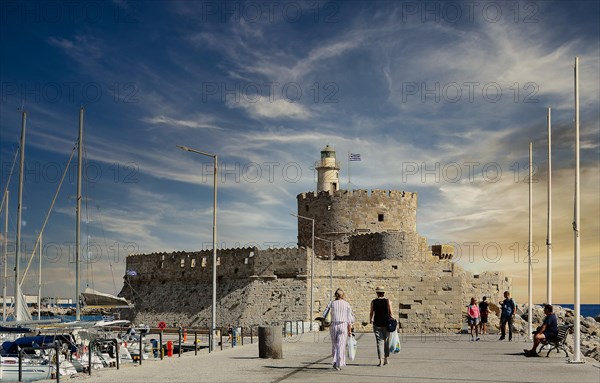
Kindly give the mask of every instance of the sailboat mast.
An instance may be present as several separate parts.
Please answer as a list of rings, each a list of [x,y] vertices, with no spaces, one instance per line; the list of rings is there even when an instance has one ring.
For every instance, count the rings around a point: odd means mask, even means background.
[[[43,235],[44,234],[40,233],[40,239],[39,237],[40,242],[39,253],[38,277],[38,320],[41,320],[41,301],[42,281],[41,275],[42,271],[42,251],[43,245],[42,241]]]
[[[80,293],[80,231],[81,209],[81,204],[82,194],[81,190],[82,170],[82,158],[83,136],[83,124],[84,110],[81,106],[79,116],[79,127],[78,150],[78,165],[77,174],[78,172],[77,185],[76,210],[76,261],[75,259],[76,267],[75,295],[76,303],[76,320],[81,320]]]
[[[19,298],[21,294],[20,289],[19,276],[20,270],[21,240],[21,232],[22,200],[24,165],[25,147],[26,125],[26,112],[22,110],[22,123],[20,145],[20,160],[18,193],[17,216],[16,245],[15,266],[14,307],[14,315],[16,320],[20,320],[19,316],[20,308],[20,300]]]
[[[7,261],[8,257],[8,220],[9,192],[10,191],[6,190],[4,195],[5,211],[4,239],[3,260],[4,268],[3,291],[3,321],[6,321],[7,317],[6,308],[7,284],[8,273],[7,275],[8,267]]]

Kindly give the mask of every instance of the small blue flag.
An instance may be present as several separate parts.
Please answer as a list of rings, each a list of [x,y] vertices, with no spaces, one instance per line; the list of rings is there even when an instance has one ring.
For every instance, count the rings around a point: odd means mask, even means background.
[[[349,161],[361,161],[361,156],[360,154],[350,153],[349,154]]]

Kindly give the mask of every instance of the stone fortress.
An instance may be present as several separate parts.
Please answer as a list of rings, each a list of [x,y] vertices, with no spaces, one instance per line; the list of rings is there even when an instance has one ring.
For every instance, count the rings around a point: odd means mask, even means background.
[[[487,296],[491,304],[501,301],[503,291],[510,290],[511,279],[498,272],[485,272],[475,276],[452,262],[454,248],[449,245],[435,245],[428,247],[426,238],[419,236],[417,229],[417,193],[393,190],[340,190],[339,185],[339,166],[334,149],[328,145],[321,151],[321,157],[315,166],[318,173],[317,191],[297,195],[298,248],[238,248],[217,250],[217,327],[221,328],[233,323],[244,327],[281,324],[287,321],[305,321],[319,319],[334,290],[340,287],[345,290],[356,317],[355,330],[369,330],[369,310],[376,286],[385,286],[401,330],[407,333],[434,332],[455,332],[462,329],[469,298]],[[211,319],[212,289],[212,250],[194,252],[135,254],[127,256],[126,269],[136,271],[136,276],[126,275],[123,289],[120,294],[133,302],[135,307],[129,318],[135,322],[154,325],[160,321],[177,322],[185,326],[209,327]],[[312,295],[314,312],[310,312]]]

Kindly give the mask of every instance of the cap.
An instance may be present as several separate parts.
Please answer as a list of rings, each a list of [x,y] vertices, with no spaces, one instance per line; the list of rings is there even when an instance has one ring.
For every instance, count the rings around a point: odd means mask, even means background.
[[[378,292],[385,292],[385,288],[381,286],[377,286],[379,287],[376,287],[375,291]]]

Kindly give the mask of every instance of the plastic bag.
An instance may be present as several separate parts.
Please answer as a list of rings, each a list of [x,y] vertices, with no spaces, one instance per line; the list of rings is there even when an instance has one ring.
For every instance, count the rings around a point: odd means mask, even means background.
[[[350,360],[354,360],[356,355],[357,345],[357,341],[353,333],[351,337],[350,335],[347,344],[348,359]]]
[[[393,353],[399,353],[401,349],[401,345],[399,335],[397,331],[394,331],[389,333],[389,344],[390,352]]]

